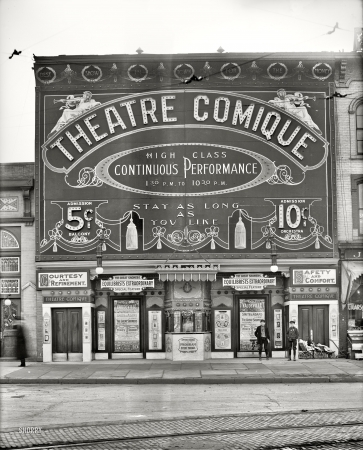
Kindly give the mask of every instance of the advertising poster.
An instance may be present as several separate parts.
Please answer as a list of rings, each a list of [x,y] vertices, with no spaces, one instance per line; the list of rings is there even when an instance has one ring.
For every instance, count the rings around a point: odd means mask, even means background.
[[[162,350],[162,320],[161,311],[148,311],[149,341],[149,350]]]
[[[254,334],[256,329],[260,324],[260,320],[265,318],[265,299],[245,299],[239,299],[240,315],[240,351],[257,351],[257,339]]]
[[[215,349],[217,350],[231,349],[231,310],[226,310],[222,311],[218,309],[215,313]]]
[[[203,55],[190,61],[188,55],[176,55],[166,63],[151,55],[132,60],[131,56],[116,57],[118,61],[88,61],[84,64],[74,58],[68,61],[53,59],[53,63],[36,58],[35,73],[38,88],[37,99],[37,135],[36,168],[39,172],[37,223],[37,257],[39,261],[54,260],[80,255],[85,259],[93,259],[100,232],[106,237],[106,255],[111,259],[161,259],[177,249],[186,253],[205,252],[218,259],[228,255],[248,257],[265,254],[269,226],[273,232],[278,253],[293,258],[298,254],[314,257],[333,257],[336,250],[332,225],[335,212],[332,183],[332,156],[334,152],[334,103],[325,101],[330,93],[328,84],[334,80],[334,65],[332,61],[277,61],[269,58],[256,61],[216,59],[208,65]],[[203,83],[185,83],[193,75],[203,77]],[[205,74],[213,71],[213,78]]]
[[[275,309],[274,312],[274,346],[277,350],[277,348],[282,348],[282,332],[283,334],[282,325],[282,310],[280,309]]]
[[[105,311],[98,311],[97,314],[98,334],[98,350],[103,351],[105,350]]]
[[[114,352],[140,352],[140,329],[139,318],[140,314],[139,309],[139,300],[114,300]]]

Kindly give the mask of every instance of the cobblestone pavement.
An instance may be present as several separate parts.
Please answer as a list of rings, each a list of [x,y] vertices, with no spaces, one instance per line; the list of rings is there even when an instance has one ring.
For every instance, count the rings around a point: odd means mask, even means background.
[[[22,430],[3,432],[1,438],[1,448],[9,449],[32,448],[55,448],[104,450],[111,449],[211,449],[273,450],[278,449],[290,450],[301,449],[338,449],[363,448],[363,409],[357,410],[343,410],[286,413],[246,414],[188,418],[172,420],[154,420],[131,422],[122,422],[74,427],[54,427],[26,433]]]

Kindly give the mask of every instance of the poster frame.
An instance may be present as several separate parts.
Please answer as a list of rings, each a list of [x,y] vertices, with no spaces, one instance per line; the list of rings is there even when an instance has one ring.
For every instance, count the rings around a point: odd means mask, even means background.
[[[242,351],[240,349],[240,314],[239,305],[240,299],[246,298],[250,298],[254,300],[263,299],[265,306],[265,322],[267,327],[268,327],[271,335],[273,328],[270,322],[270,304],[269,300],[270,296],[267,294],[251,294],[245,293],[247,294],[240,294],[236,295],[236,299],[235,306],[236,304],[235,318],[236,316],[237,336],[236,346],[237,352],[237,358],[239,353],[250,353],[252,357],[254,354],[258,353],[257,348],[255,352],[246,350]]]
[[[145,322],[143,302],[141,297],[133,297],[113,296],[111,304],[111,320],[112,326],[111,331],[112,329],[111,336],[111,353],[120,355],[135,354],[145,353],[145,344],[144,346],[145,338],[144,334],[145,332],[144,322]],[[115,351],[115,330],[114,309],[115,301],[121,301],[119,300],[128,301],[139,301],[139,337],[140,347],[139,351],[133,352],[123,352]]]
[[[147,328],[146,333],[146,348],[147,352],[165,352],[165,337],[166,319],[164,311],[164,308],[157,305],[152,305],[151,307],[145,308],[145,317],[147,320],[147,326],[144,327]],[[149,347],[149,312],[153,312],[154,311],[161,312],[161,349],[154,349]]]
[[[236,344],[235,346],[235,341],[236,329],[235,324],[236,322],[235,317],[235,313],[234,308],[224,305],[220,305],[212,307],[211,312],[211,325],[212,337],[211,348],[212,352],[235,352]],[[230,315],[231,323],[230,321],[231,335],[231,347],[224,349],[216,348],[215,343],[216,330],[215,323],[215,317],[216,311],[223,311],[230,311]]]

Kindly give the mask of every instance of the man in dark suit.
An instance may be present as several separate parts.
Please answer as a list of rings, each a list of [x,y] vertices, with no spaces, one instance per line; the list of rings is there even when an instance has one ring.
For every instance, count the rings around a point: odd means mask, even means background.
[[[21,360],[20,361],[20,366],[18,367],[25,367],[25,359],[27,356],[26,346],[24,334],[23,329],[21,323],[21,319],[19,316],[15,317],[15,325],[14,327],[17,331],[17,340],[16,353],[17,359]]]
[[[294,359],[295,362],[296,360],[297,343],[299,338],[299,334],[298,330],[295,325],[295,320],[291,320],[289,329],[287,331],[287,344],[288,356],[288,360],[291,361],[291,349],[293,349]]]
[[[265,320],[263,318],[260,322],[260,326],[258,326],[255,332],[255,336],[257,337],[257,341],[259,354],[259,360],[263,359],[262,358],[262,348],[264,345],[264,349],[266,354],[266,360],[269,360],[269,352],[268,345],[270,341],[270,336],[269,331],[265,324]]]

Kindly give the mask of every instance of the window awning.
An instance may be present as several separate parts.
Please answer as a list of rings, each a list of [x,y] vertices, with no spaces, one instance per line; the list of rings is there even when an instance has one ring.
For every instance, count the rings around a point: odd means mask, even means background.
[[[159,275],[159,280],[164,281],[216,281],[216,275],[220,269],[220,265],[214,264],[165,264],[163,265],[159,265],[156,267],[156,271]]]

